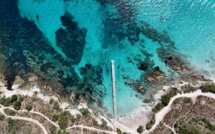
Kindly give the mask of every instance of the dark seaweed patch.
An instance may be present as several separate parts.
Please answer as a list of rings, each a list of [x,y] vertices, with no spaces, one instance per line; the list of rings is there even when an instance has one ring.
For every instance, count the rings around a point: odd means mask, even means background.
[[[56,38],[58,47],[60,47],[64,53],[65,53],[69,60],[71,60],[70,64],[78,64],[81,60],[82,57],[85,44],[86,30],[87,29],[80,29],[75,21],[73,21],[73,18],[67,14],[63,15],[65,16],[61,16],[61,20],[62,24],[65,28],[66,29],[61,28],[56,31]]]

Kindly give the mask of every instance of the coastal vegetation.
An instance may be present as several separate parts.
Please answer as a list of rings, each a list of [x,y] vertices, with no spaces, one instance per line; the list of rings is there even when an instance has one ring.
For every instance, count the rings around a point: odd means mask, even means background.
[[[139,126],[137,130],[137,132],[141,134],[142,133],[144,129],[143,130],[143,126]]]
[[[210,130],[215,131],[215,125],[212,124],[208,119],[204,118],[203,117],[202,122],[204,122],[206,128],[208,128]]]
[[[88,109],[85,108],[81,110],[83,116],[86,116],[90,113]]]
[[[122,130],[118,128],[116,129],[117,133],[118,134],[129,134],[125,132],[122,132]]]
[[[194,128],[189,129],[185,126],[183,126],[179,128],[178,134],[201,134],[201,133],[198,129]]]
[[[215,132],[215,130],[214,119],[210,116],[214,114],[214,112],[215,104],[213,94],[211,93],[209,94],[201,93],[201,91],[194,91],[196,92],[182,94],[178,94],[178,97],[175,97],[173,102],[171,106],[171,110],[165,115],[162,121],[163,122],[159,124],[154,131],[154,133],[168,133],[168,131],[170,131],[169,127],[173,129],[171,130],[179,134],[202,134],[200,133],[211,134]],[[151,120],[147,125],[146,127],[150,128],[151,124]],[[210,89],[207,92],[212,89],[210,85],[209,88],[207,87],[206,89]],[[205,96],[202,96],[198,94],[205,94]],[[197,90],[198,88],[194,89]]]
[[[10,97],[6,98],[4,97],[0,99],[0,104],[2,104],[4,106],[9,106],[13,105],[14,109],[16,110],[20,110],[21,108],[21,102],[25,99],[23,97],[19,97],[19,99],[17,95],[13,95]]]
[[[12,118],[7,118],[8,132],[8,133],[12,134],[16,133],[17,130],[19,126],[18,125],[18,121],[16,120],[10,119]]]
[[[161,110],[164,106],[163,103],[159,103],[151,110],[156,113],[157,112]]]
[[[25,106],[25,108],[27,111],[31,111],[32,109],[32,105],[29,105],[29,104]]]
[[[52,116],[52,121],[56,121],[55,122],[59,119],[59,115],[55,114]]]
[[[58,118],[60,118],[58,120],[58,124],[60,128],[64,130],[65,129],[68,127],[68,113],[67,112],[63,112],[63,114],[62,112]],[[57,119],[57,116],[54,118]]]
[[[4,115],[0,115],[0,121],[3,121],[5,117]]]
[[[155,122],[155,116],[154,113],[150,121],[146,124],[146,128],[147,130],[151,129],[153,125]]]
[[[4,110],[5,114],[6,114],[10,116],[13,116],[17,113],[15,111],[8,108],[7,108],[5,109]]]
[[[200,88],[202,91],[203,92],[210,92],[215,94],[215,85],[204,85],[200,86]]]
[[[161,110],[164,106],[167,106],[171,98],[171,97],[175,96],[178,92],[178,89],[176,88],[171,88],[169,92],[161,97],[161,102],[158,103],[152,110],[152,111],[156,113],[157,112]]]
[[[16,110],[20,110],[21,108],[21,102],[19,101],[15,101],[13,104],[14,109]]]

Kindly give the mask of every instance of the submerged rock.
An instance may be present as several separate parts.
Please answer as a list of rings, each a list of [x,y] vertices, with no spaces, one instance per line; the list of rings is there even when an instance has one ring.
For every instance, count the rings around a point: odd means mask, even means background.
[[[184,59],[186,58],[182,55],[173,51],[169,51],[165,49],[159,48],[157,51],[158,55],[162,61],[164,61],[167,66],[168,66],[175,71],[180,74],[191,74],[193,71],[189,65],[191,65]]]
[[[61,20],[62,24],[65,28],[66,29],[61,28],[59,29],[55,32],[56,36],[57,46],[61,48],[63,52],[67,57],[70,62],[70,64],[78,64],[81,60],[83,53],[83,52],[85,45],[85,39],[87,30],[86,29],[82,29],[78,27],[77,22],[75,22],[72,16],[68,14],[63,15],[65,16],[61,16]]]
[[[148,69],[148,65],[144,62],[139,62],[138,69],[144,71]]]
[[[168,81],[166,74],[160,70],[153,70],[155,71],[150,71],[145,73],[144,78],[147,82],[147,83],[153,87],[156,87],[163,84]]]
[[[170,36],[165,33],[161,33],[159,32],[153,27],[147,23],[145,22],[143,22],[142,33],[147,37],[151,39],[153,40],[151,41],[155,41],[159,43],[159,44],[166,43],[164,44],[174,45],[175,43],[171,40]]]
[[[126,85],[130,86],[131,88],[142,94],[144,94],[148,91],[141,85],[139,80],[133,80],[128,77],[123,77],[124,80]]]

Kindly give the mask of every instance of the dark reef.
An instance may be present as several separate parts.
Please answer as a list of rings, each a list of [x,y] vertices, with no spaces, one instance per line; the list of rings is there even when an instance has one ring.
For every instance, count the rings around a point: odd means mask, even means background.
[[[3,73],[7,82],[8,89],[11,89],[16,76],[21,76],[24,81],[27,81],[27,73],[33,73],[40,79],[44,82],[50,83],[50,81],[54,81],[59,80],[58,82],[66,89],[63,90],[68,92],[68,86],[71,86],[71,82],[76,86],[81,81],[76,74],[74,70],[71,66],[71,60],[74,63],[78,63],[81,59],[85,43],[86,29],[79,29],[76,23],[72,19],[72,17],[67,17],[66,15],[61,17],[62,23],[66,29],[61,31],[57,34],[57,38],[59,46],[61,47],[68,57],[68,59],[65,59],[53,49],[53,47],[48,43],[43,34],[37,27],[34,23],[24,18],[20,18],[19,11],[17,5],[17,0],[2,0],[0,3],[0,25],[2,26],[0,34],[0,50],[1,56],[5,57],[4,62],[7,64],[3,65],[5,69]],[[64,69],[70,70],[71,74],[67,74]],[[39,19],[39,15],[35,17]],[[47,55],[51,55],[48,58]]]
[[[86,29],[80,29],[77,24],[71,16],[67,14],[63,15],[65,16],[61,16],[61,20],[62,24],[65,28],[66,29],[61,28],[56,31],[56,34],[57,46],[61,48],[66,55],[69,60],[71,59],[72,61],[69,63],[74,64],[78,64],[81,60],[83,53],[84,47],[85,45]]]

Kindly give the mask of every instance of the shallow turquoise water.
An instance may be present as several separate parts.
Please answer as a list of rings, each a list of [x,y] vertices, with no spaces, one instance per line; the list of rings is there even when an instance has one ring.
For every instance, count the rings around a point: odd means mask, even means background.
[[[147,58],[154,62],[153,68],[157,66],[170,77],[179,75],[164,64],[158,55],[156,51],[162,44],[149,38],[139,31],[141,29],[144,21],[154,28],[160,33],[166,33],[174,43],[174,48],[168,44],[162,43],[166,46],[187,56],[187,60],[191,63],[191,65],[201,71],[206,70],[213,77],[215,61],[214,57],[215,25],[214,21],[215,19],[215,1],[171,0],[127,0],[117,0],[113,1],[109,0],[102,2],[98,0],[18,0],[10,0],[11,3],[16,2],[19,14],[23,19],[25,18],[36,26],[42,34],[47,43],[36,43],[34,44],[50,47],[47,53],[54,48],[54,54],[46,54],[46,60],[38,63],[43,64],[49,62],[53,62],[55,66],[54,72],[50,71],[47,73],[52,76],[56,70],[63,67],[64,76],[56,78],[60,81],[67,78],[85,82],[88,81],[93,88],[93,95],[100,96],[96,93],[102,91],[102,96],[99,98],[109,110],[108,113],[112,113],[112,93],[111,84],[110,61],[115,60],[116,79],[117,91],[117,102],[119,115],[125,115],[130,113],[136,108],[141,106],[142,100],[145,96],[138,93],[126,84],[126,77],[133,81],[139,81],[141,77],[146,71],[138,70],[138,59],[143,61]],[[82,71],[86,64],[90,64],[93,66],[98,66],[103,70],[98,73],[102,76],[98,78],[92,70],[88,72]],[[82,42],[83,44],[83,53],[79,46],[73,48],[75,43],[66,38],[73,38],[80,35],[74,40]],[[57,54],[61,55],[64,60],[68,60],[68,65],[62,67],[60,62],[56,58]],[[68,25],[73,22],[77,24],[77,28],[68,31]],[[67,92],[74,90],[73,86],[68,86],[69,83],[63,83]],[[73,64],[69,64],[73,59],[75,54],[79,55],[80,59]],[[64,15],[70,19],[64,26],[61,20]],[[59,36],[55,33],[60,29],[67,32],[66,34],[62,32]],[[84,28],[86,31],[86,37],[79,34]],[[143,81],[141,86],[147,86],[147,82]],[[87,74],[91,79],[84,80]],[[102,83],[94,82],[101,78]],[[71,54],[75,52],[74,56],[68,55],[71,50]],[[69,28],[73,29],[75,24]],[[84,37],[84,43],[81,41]],[[143,53],[143,50],[149,54]],[[23,40],[27,40],[26,36]],[[63,43],[64,37],[66,41]],[[137,94],[140,98],[136,98]],[[73,32],[73,35],[68,34]]]
[[[195,1],[191,0],[188,1],[184,0],[180,1],[174,0],[164,0],[160,1],[137,1],[134,5],[139,7],[138,20],[148,20],[149,23],[158,29],[167,31],[170,36],[172,37],[175,42],[175,45],[179,52],[187,55],[189,60],[193,66],[201,70],[205,70],[210,72],[210,73],[213,78],[214,68],[214,56],[215,56],[214,52],[215,48],[214,44],[215,38],[214,34],[215,34],[214,28],[215,24],[214,22],[215,16],[214,14],[215,10],[215,1],[213,0],[209,1],[205,0],[199,0]],[[209,64],[207,61],[205,60],[209,60]]]

